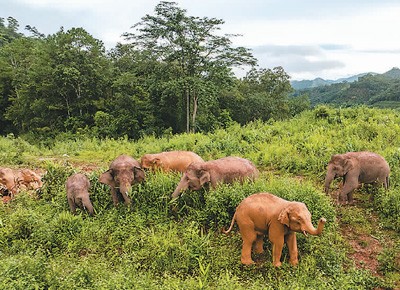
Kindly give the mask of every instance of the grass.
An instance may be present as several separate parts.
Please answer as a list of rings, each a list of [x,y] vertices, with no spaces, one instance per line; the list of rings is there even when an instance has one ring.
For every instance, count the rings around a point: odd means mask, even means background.
[[[15,289],[178,289],[322,289],[356,289],[393,288],[398,277],[400,202],[399,184],[400,138],[399,115],[396,111],[363,108],[337,109],[321,107],[288,121],[264,123],[255,122],[244,127],[237,125],[208,134],[181,134],[158,139],[150,135],[134,143],[124,138],[117,140],[99,140],[95,138],[76,138],[72,140],[56,140],[50,145],[34,145],[12,136],[0,138],[0,160],[2,164],[14,167],[34,167],[46,171],[41,198],[34,199],[26,193],[19,194],[13,202],[0,206],[0,288]],[[241,156],[252,160],[262,171],[261,178],[254,183],[224,185],[210,191],[186,192],[176,202],[171,202],[170,196],[180,178],[179,174],[148,173],[146,182],[134,187],[131,207],[113,207],[108,187],[98,183],[98,176],[117,155],[125,153],[139,159],[142,154],[172,150],[193,150],[206,160],[231,155]],[[235,208],[244,197],[265,190],[286,199],[303,201],[311,211],[314,225],[322,215],[328,220],[323,234],[318,237],[308,237],[298,234],[299,266],[294,268],[288,264],[288,250],[283,251],[284,264],[279,270],[272,267],[271,244],[265,239],[265,253],[257,257],[256,266],[245,267],[240,264],[241,239],[236,226],[230,237],[220,233],[221,228],[229,226]],[[369,202],[367,193],[362,195],[361,207],[337,208],[329,197],[322,192],[326,165],[332,154],[345,152],[352,150],[369,150],[382,154],[392,167],[390,191],[377,191],[374,202]],[[393,241],[390,247],[384,247],[378,258],[380,276],[354,266],[347,256],[349,250],[345,238],[341,234],[337,216],[343,223],[355,228],[362,234],[389,234]],[[85,171],[91,182],[91,198],[97,214],[92,218],[80,211],[75,217],[69,213],[64,186],[67,177],[77,171]],[[379,229],[365,218],[365,212],[375,213],[379,222]],[[93,164],[89,172],[86,167]]]

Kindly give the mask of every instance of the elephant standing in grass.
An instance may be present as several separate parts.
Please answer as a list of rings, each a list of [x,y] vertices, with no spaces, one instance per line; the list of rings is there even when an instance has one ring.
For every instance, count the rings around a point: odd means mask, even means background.
[[[253,244],[255,252],[259,254],[263,252],[263,237],[267,233],[272,245],[272,251],[273,265],[277,267],[281,266],[281,255],[284,243],[286,242],[288,247],[290,257],[289,262],[293,265],[298,265],[298,252],[297,247],[296,232],[300,232],[305,234],[318,235],[322,233],[326,221],[323,217],[319,221],[317,230],[313,227],[311,219],[311,214],[304,203],[292,201],[288,201],[268,193],[258,193],[245,198],[238,206],[234,215],[229,229],[223,232],[227,234],[231,231],[236,220],[243,242],[242,246],[241,263],[247,265],[254,264],[251,255]]]
[[[143,169],[161,169],[164,171],[175,171],[183,173],[191,162],[205,162],[200,156],[193,152],[189,151],[167,151],[169,152],[164,152],[153,154],[146,154],[142,156],[141,161],[141,165]]]
[[[89,195],[90,181],[84,174],[78,173],[69,177],[66,182],[66,188],[67,198],[70,208],[72,214],[76,214],[76,207],[82,208],[82,210],[86,209],[90,216],[94,216],[94,209],[90,200]]]
[[[131,201],[129,195],[132,189],[131,186],[136,183],[141,182],[145,180],[145,175],[138,161],[131,157],[127,155],[121,155],[111,162],[109,169],[100,176],[99,180],[101,183],[109,185],[111,188],[111,193],[114,206],[117,206],[119,201],[119,196],[123,196],[122,197],[126,205],[130,205]]]
[[[200,190],[204,185],[209,183],[213,189],[220,183],[232,183],[236,181],[242,182],[246,180],[253,180],[259,176],[259,172],[253,163],[246,159],[238,157],[227,157],[205,162],[195,162],[190,164],[185,171],[180,181],[172,195],[172,199],[178,197],[181,193],[183,191],[187,189],[194,190]]]
[[[343,186],[339,193],[339,203],[347,203],[351,204],[354,202],[353,195],[353,191],[357,188],[360,183],[367,184],[383,184],[386,190],[389,186],[389,179],[390,167],[383,157],[376,153],[363,151],[364,152],[350,152],[342,154],[333,155],[327,166],[327,173],[325,179],[325,192],[329,194],[330,183],[337,177],[343,177]]]

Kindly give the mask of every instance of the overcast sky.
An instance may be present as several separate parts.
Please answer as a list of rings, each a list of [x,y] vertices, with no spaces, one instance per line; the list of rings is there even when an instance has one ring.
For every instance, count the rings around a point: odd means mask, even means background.
[[[221,28],[224,33],[239,33],[243,36],[232,39],[234,44],[251,48],[258,61],[259,66],[263,68],[283,67],[293,80],[312,79],[319,77],[326,79],[336,79],[366,72],[384,73],[394,67],[400,67],[400,1],[395,0],[241,0],[176,0],[178,6],[187,10],[187,15],[222,19],[226,22]],[[6,18],[12,15],[19,23],[22,30],[27,25],[35,26],[38,31],[47,35],[56,33],[62,25],[66,30],[72,27],[81,27],[96,38],[103,41],[107,49],[114,47],[116,43],[122,41],[121,33],[132,31],[130,27],[138,22],[147,14],[154,15],[154,8],[160,1],[146,0],[4,0],[0,0],[0,17]]]

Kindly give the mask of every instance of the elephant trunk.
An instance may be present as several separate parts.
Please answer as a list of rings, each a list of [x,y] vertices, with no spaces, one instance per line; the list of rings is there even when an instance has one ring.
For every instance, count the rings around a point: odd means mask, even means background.
[[[328,195],[329,191],[330,185],[333,180],[335,177],[335,173],[332,171],[328,169],[328,171],[326,175],[325,182],[325,193],[327,193]]]
[[[129,195],[132,191],[131,183],[127,181],[121,183],[119,188],[120,192],[125,194]]]
[[[314,228],[311,222],[307,225],[307,226],[303,231],[304,234],[317,235],[321,234],[324,228],[325,222],[326,224],[326,220],[325,218],[321,218],[319,221],[317,229]]]
[[[84,197],[86,198],[82,198],[82,203],[84,207],[88,212],[90,216],[93,216],[94,214],[94,209],[92,204],[89,198],[90,197]]]
[[[177,198],[180,194],[183,191],[187,189],[188,189],[189,184],[187,180],[186,181],[186,177],[185,173],[182,177],[175,190],[172,194],[172,198]]]

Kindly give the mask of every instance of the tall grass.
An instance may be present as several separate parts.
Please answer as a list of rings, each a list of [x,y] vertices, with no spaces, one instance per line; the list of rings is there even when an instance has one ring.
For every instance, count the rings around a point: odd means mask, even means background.
[[[255,122],[243,127],[236,125],[207,134],[183,134],[156,138],[150,135],[134,143],[126,139],[106,140],[79,138],[54,141],[52,145],[33,145],[12,136],[0,138],[0,160],[3,165],[40,167],[46,171],[41,199],[35,200],[25,193],[19,194],[13,202],[0,206],[0,289],[147,289],[151,288],[170,289],[200,289],[204,288],[227,289],[354,289],[393,288],[397,269],[390,255],[393,251],[386,250],[380,257],[382,273],[386,274],[385,279],[378,278],[365,270],[357,270],[346,257],[346,247],[338,229],[336,209],[329,197],[321,191],[326,165],[332,154],[356,150],[369,150],[382,154],[391,165],[391,190],[377,192],[373,205],[376,212],[380,215],[385,226],[398,232],[400,221],[399,179],[400,143],[400,118],[397,111],[362,108],[352,109],[332,109],[328,107],[320,107],[288,121],[267,123]],[[122,153],[129,154],[138,159],[144,154],[167,150],[192,150],[207,160],[230,155],[245,157],[253,161],[262,171],[260,179],[253,183],[223,185],[214,190],[203,190],[196,192],[185,192],[177,201],[171,201],[170,196],[180,178],[179,174],[147,173],[146,183],[134,186],[131,207],[121,206],[114,209],[108,187],[98,182],[98,177],[112,159]],[[308,237],[298,234],[300,265],[292,268],[288,263],[288,250],[284,248],[282,269],[272,267],[271,245],[265,238],[265,254],[256,257],[257,266],[245,267],[240,264],[241,239],[237,229],[229,236],[221,234],[220,229],[229,225],[236,207],[242,199],[254,193],[267,191],[286,199],[303,201],[311,211],[314,226],[322,215],[329,221],[321,237]],[[91,181],[91,197],[96,214],[93,218],[81,211],[75,217],[69,213],[64,186],[67,176],[82,169],[89,163],[96,165],[96,169],[86,173]]]

